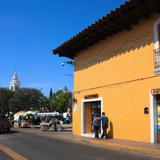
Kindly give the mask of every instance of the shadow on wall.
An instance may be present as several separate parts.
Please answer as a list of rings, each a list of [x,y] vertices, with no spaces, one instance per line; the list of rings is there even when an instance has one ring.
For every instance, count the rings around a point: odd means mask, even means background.
[[[132,52],[138,49],[143,48],[150,45],[150,44],[154,42],[154,38],[153,25],[155,22],[158,16],[155,18],[156,17],[151,17],[151,19],[147,20],[143,20],[138,24],[140,25],[133,26],[132,30],[130,31],[125,31],[125,30],[114,35],[104,40],[103,40],[96,44],[77,54],[75,58],[75,71],[83,70],[84,69],[91,67],[109,60],[122,54],[126,54],[132,51]],[[151,50],[151,54],[153,52],[154,48]]]
[[[109,124],[108,133],[108,138],[113,138],[113,124],[110,120]]]

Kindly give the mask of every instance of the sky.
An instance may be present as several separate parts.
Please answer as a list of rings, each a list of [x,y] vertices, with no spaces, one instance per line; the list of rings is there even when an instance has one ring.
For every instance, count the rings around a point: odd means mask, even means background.
[[[69,61],[69,59],[52,54],[52,49],[57,47],[64,42],[98,19],[125,2],[127,0],[0,0],[0,87],[8,87],[15,69],[21,82],[21,87],[30,87],[40,89],[48,97],[50,88],[51,88],[55,91],[66,86],[69,90],[73,91],[73,76],[74,67],[70,65],[61,66],[61,63],[65,61]]]

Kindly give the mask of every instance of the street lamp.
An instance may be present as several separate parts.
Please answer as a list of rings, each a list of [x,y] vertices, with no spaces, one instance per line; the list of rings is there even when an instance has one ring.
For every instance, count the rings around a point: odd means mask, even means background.
[[[74,65],[74,61],[65,61],[61,63],[62,66],[66,66],[64,65],[69,64],[73,66]]]

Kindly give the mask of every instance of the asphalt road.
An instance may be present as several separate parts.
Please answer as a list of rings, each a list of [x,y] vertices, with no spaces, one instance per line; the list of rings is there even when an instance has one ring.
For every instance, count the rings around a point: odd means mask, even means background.
[[[122,151],[118,151],[107,149],[81,143],[70,142],[54,138],[54,132],[49,132],[47,138],[46,134],[48,134],[46,132],[44,137],[43,134],[37,134],[35,133],[40,131],[33,129],[33,133],[31,128],[28,133],[27,129],[21,129],[16,132],[10,134],[6,134],[0,135],[0,145],[3,145],[7,147],[26,158],[26,159],[33,160],[151,160],[155,158],[147,157],[133,153],[126,152]],[[4,153],[0,153],[0,160],[8,160],[5,157]],[[53,134],[53,136],[52,137],[49,135]]]

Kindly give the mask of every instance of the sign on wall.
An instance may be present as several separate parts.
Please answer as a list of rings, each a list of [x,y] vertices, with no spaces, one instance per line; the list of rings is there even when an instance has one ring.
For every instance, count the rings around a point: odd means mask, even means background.
[[[91,99],[98,98],[100,96],[97,94],[91,94],[93,95],[88,95],[84,96],[84,99]]]
[[[153,89],[151,90],[151,94],[154,95],[160,94],[160,88],[156,88],[158,89]]]

